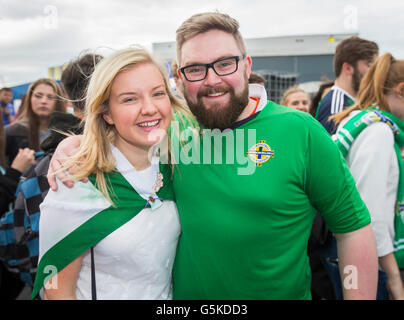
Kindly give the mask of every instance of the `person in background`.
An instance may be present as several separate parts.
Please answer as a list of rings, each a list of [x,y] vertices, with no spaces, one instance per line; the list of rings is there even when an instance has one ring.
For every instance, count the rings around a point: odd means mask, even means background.
[[[6,141],[6,156],[10,164],[17,154],[19,148],[23,148],[27,147],[39,152],[41,143],[50,133],[49,128],[50,118],[51,114],[55,111],[65,112],[65,98],[64,93],[59,84],[52,80],[43,78],[32,83],[28,90],[26,99],[24,100],[23,113],[17,118],[15,122],[5,127]]]
[[[5,158],[5,138],[3,122],[0,120],[0,219],[9,210],[10,206],[14,201],[17,187],[21,174],[31,166],[34,162],[34,151],[28,148],[20,149],[11,165],[7,166]],[[0,300],[12,300],[16,298],[24,286],[24,284],[15,274],[8,271],[1,261],[0,264]],[[0,116],[2,116],[1,111],[0,112]]]
[[[255,83],[261,85],[265,87],[265,78],[260,75],[254,72],[251,72],[249,79],[249,82],[250,84]]]
[[[376,238],[380,269],[379,274],[378,299],[404,299],[404,290],[399,268],[404,268],[404,249],[399,247],[404,243],[404,212],[403,208],[404,194],[404,166],[400,151],[404,146],[404,60],[397,60],[390,53],[386,53],[377,59],[363,79],[360,86],[355,104],[351,107],[331,117],[338,126],[336,135],[334,137],[344,155],[350,170],[356,182],[357,188],[369,211],[372,219],[372,225]],[[400,224],[403,232],[399,233]]]
[[[334,85],[328,93],[322,100],[318,108],[316,115],[316,119],[320,122],[330,135],[335,133],[336,128],[334,123],[329,117],[354,104],[361,80],[369,69],[374,60],[378,57],[379,50],[378,46],[375,42],[363,39],[356,36],[353,36],[342,41],[337,45],[334,57],[334,71],[336,79]]]
[[[15,113],[14,107],[11,103],[11,102],[13,98],[13,93],[12,89],[7,87],[3,87],[0,91],[0,102],[1,110],[3,115],[2,118],[4,126],[8,125],[9,124],[14,121]]]
[[[255,72],[251,72],[250,77],[248,79],[248,83],[255,83],[260,84],[260,85],[265,87],[265,81],[264,77]]]
[[[279,104],[292,108],[305,112],[309,112],[310,104],[310,98],[306,91],[297,87],[298,86],[292,86],[284,92],[281,100]]]
[[[182,81],[178,75],[178,65],[176,61],[174,60],[172,64],[172,73],[175,84],[175,92],[179,97],[183,99],[183,85]]]
[[[314,117],[316,117],[317,111],[320,104],[322,100],[328,93],[334,85],[334,81],[324,81],[319,87],[318,91],[312,96],[310,110],[310,114]]]

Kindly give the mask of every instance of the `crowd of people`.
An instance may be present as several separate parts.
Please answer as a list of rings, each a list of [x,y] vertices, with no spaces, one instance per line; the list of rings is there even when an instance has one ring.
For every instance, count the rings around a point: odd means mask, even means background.
[[[181,300],[278,299],[404,299],[404,164],[401,152],[404,146],[404,62],[387,53],[380,55],[377,43],[354,36],[341,41],[336,48],[334,60],[335,81],[325,81],[313,96],[296,85],[285,91],[279,104],[267,99],[264,78],[252,72],[253,60],[248,54],[237,20],[226,14],[216,12],[195,14],[183,22],[176,32],[177,56],[172,67],[175,87],[173,91],[164,66],[142,47],[133,47],[120,50],[107,57],[89,53],[71,61],[63,72],[60,84],[50,79],[40,79],[31,83],[17,116],[12,105],[12,91],[8,87],[0,90],[2,120],[0,124],[1,217],[12,207],[18,208],[18,183],[29,170],[42,178],[40,195],[27,211],[40,213],[36,260],[30,259],[32,299],[177,299]],[[14,300],[24,285],[17,272],[11,272],[3,260],[0,272],[1,297]],[[75,115],[65,112],[71,104]],[[55,273],[49,278],[49,265]],[[227,143],[215,143],[219,137]]]

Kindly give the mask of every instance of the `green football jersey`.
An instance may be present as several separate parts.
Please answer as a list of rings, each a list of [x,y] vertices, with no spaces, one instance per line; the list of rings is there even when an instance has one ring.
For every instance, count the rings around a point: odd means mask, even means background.
[[[182,144],[183,157],[174,171],[174,186],[182,230],[173,271],[174,299],[310,299],[311,276],[307,252],[307,244],[316,210],[323,216],[330,230],[335,233],[350,232],[370,224],[370,216],[356,189],[354,181],[337,147],[319,123],[308,114],[268,102],[265,108],[251,120],[234,129],[222,134],[204,132],[193,139],[201,138],[199,142]]]

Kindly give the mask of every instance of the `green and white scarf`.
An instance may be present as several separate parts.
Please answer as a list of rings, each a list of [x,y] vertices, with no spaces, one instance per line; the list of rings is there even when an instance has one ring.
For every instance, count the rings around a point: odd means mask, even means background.
[[[41,224],[42,240],[40,234],[40,241],[41,253],[32,295],[33,298],[38,298],[40,291],[52,277],[89,249],[133,218],[140,212],[148,206],[153,207],[154,203],[163,200],[175,200],[171,180],[171,168],[167,165],[160,165],[160,171],[163,176],[164,184],[156,194],[157,198],[146,200],[138,194],[121,173],[117,172],[106,173],[105,177],[112,189],[111,196],[114,206],[95,188],[95,176],[89,176],[89,183],[75,182],[75,188],[69,189],[59,182],[58,196],[54,192],[52,208],[59,206],[62,213],[56,211],[55,214],[60,214],[60,223],[53,223],[53,225]],[[42,203],[46,206],[46,200]]]
[[[404,147],[404,122],[397,117],[377,107],[364,110],[360,112],[350,119],[343,127],[338,129],[338,132],[332,137],[334,141],[338,146],[344,157],[346,156],[354,140],[365,128],[374,123],[379,122],[384,123],[390,127],[394,135],[395,142],[394,147],[396,153],[399,169],[399,179],[394,225],[395,227],[394,252],[397,263],[400,268],[404,268],[404,165],[400,149]]]

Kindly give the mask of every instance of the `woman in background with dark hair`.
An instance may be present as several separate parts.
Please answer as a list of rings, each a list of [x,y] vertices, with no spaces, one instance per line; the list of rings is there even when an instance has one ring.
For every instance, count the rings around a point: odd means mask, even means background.
[[[314,117],[315,117],[317,112],[318,106],[319,106],[321,101],[324,97],[331,89],[331,88],[334,84],[334,81],[328,81],[321,84],[318,91],[313,95],[309,112]]]
[[[53,80],[44,78],[36,81],[29,87],[24,103],[21,114],[14,123],[5,128],[6,140],[6,156],[9,164],[11,163],[17,154],[19,149],[28,147],[36,151],[40,150],[39,144],[49,135],[49,124],[50,116],[53,111],[58,111],[65,112],[65,108],[64,93],[60,86]]]

